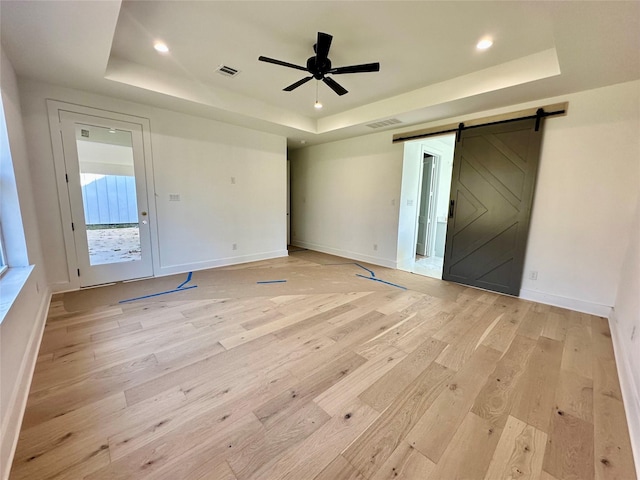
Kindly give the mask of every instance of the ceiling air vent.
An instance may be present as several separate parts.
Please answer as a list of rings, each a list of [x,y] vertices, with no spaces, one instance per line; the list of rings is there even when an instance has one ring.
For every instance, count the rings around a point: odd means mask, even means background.
[[[395,118],[391,118],[393,119],[389,119],[369,124],[367,124],[367,126],[373,129],[375,129],[402,123],[401,121]]]
[[[219,65],[216,69],[215,71],[224,76],[230,77],[234,77],[240,73],[239,70],[235,69],[235,68],[224,65]]]

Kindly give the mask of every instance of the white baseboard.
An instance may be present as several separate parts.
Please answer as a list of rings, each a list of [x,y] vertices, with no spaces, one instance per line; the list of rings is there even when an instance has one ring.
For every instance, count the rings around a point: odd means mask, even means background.
[[[603,305],[581,300],[540,292],[535,290],[521,289],[519,297],[523,299],[576,311],[602,317],[608,318],[612,310],[612,306]]]
[[[67,284],[66,286],[58,285],[57,288],[51,288],[50,290],[52,295],[57,294],[61,294],[69,292],[74,292],[79,290],[81,288],[71,286],[71,284]]]
[[[23,417],[25,412],[30,388],[35,369],[38,354],[43,334],[52,293],[47,289],[42,297],[35,323],[28,341],[27,347],[20,366],[18,376],[20,383],[15,387],[7,409],[8,414],[2,427],[0,442],[2,454],[8,449],[8,454],[2,461],[4,471],[0,471],[0,478],[4,480],[8,479],[11,466],[17,445]]]
[[[636,470],[636,476],[640,480],[640,385],[635,385],[634,377],[632,373],[632,365],[630,364],[628,352],[626,352],[625,345],[621,336],[621,330],[620,330],[613,310],[609,318],[609,324],[612,335],[612,339],[620,384],[622,393],[629,432]]]
[[[158,277],[207,269],[253,262],[258,261],[284,257],[288,257],[288,251],[285,249],[275,251],[258,253],[254,254],[223,258],[210,261],[189,263],[166,266],[161,266],[159,271],[154,274]]]
[[[154,276],[149,278],[160,277],[214,268],[253,262],[258,261],[284,257],[288,257],[288,252],[286,249],[269,252],[234,257],[230,257],[203,262],[199,262],[162,266],[156,271]],[[78,290],[79,288],[75,287],[69,282],[59,282],[50,286],[52,293],[64,293]]]
[[[49,287],[51,294],[62,293],[76,291],[79,289],[77,286],[73,286],[71,282],[55,282],[57,283],[50,284]]]
[[[349,259],[362,261],[370,264],[382,266],[394,269],[397,269],[397,262],[386,259],[343,250],[307,242],[300,241],[297,241],[290,243],[294,246],[329,254]]]

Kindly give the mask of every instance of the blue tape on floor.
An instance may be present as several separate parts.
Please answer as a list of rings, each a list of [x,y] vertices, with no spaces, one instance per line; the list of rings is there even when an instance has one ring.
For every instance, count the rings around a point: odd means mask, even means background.
[[[185,287],[183,286],[191,281],[193,272],[189,272],[186,280],[182,283],[176,288],[172,290],[156,293],[124,300],[119,301],[120,304],[125,303],[131,302],[143,299],[150,298],[158,296],[177,292],[192,289],[198,287],[196,285]]]
[[[375,273],[371,270],[357,263],[353,263],[357,266],[369,272],[371,276],[371,277],[375,277]]]
[[[356,276],[366,279],[372,280],[392,286],[405,290],[407,290],[407,288],[393,283],[382,280],[378,278],[372,277],[367,277],[363,275],[359,274],[356,274]]]
[[[192,273],[194,272],[189,272],[186,280],[181,284],[177,287],[175,288],[180,289],[185,285],[190,282],[192,278]]]
[[[367,279],[376,281],[405,290],[408,288],[393,283],[382,280],[377,278],[374,271],[369,269],[358,263],[354,262],[345,262],[347,263],[326,264],[322,266],[350,265],[355,265],[362,269],[366,271],[370,274],[370,277],[365,276],[360,274],[356,274],[356,276]]]
[[[197,288],[196,284],[195,286],[191,286],[172,290],[144,296],[134,298],[125,300],[119,301],[119,303],[125,303],[143,299],[154,297],[158,296],[187,290]]]
[[[347,262],[343,263],[339,263],[325,264],[320,264],[323,266],[334,266],[351,265],[355,265],[369,272],[372,277],[375,277],[375,273],[371,270],[355,262]]]
[[[258,284],[262,284],[279,283],[284,283],[288,280],[273,280],[269,281],[261,281],[255,282]]]

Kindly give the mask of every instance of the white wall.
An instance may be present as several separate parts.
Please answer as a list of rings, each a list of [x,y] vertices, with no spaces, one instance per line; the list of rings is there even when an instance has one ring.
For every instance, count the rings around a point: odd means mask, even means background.
[[[403,145],[392,145],[388,134],[382,133],[291,151],[291,198],[292,244],[386,266],[396,268],[398,219]]]
[[[151,188],[155,185],[158,235],[157,241],[159,261],[154,275],[162,275],[287,255],[286,248],[286,138],[205,119],[84,92],[31,81],[21,81],[20,92],[34,174],[34,194],[40,226],[47,234],[45,249],[49,282],[58,291],[68,289],[70,280],[64,255],[63,227],[58,202],[45,98],[146,118],[150,120],[154,179],[147,179]],[[181,202],[169,202],[169,194],[180,194]]]
[[[286,232],[286,138],[174,113],[152,117],[152,136],[162,268],[167,271],[180,271],[287,255]],[[170,194],[180,194],[181,202],[168,202]]]
[[[640,182],[639,111],[640,81],[612,86],[470,115],[412,127],[416,129],[459,122],[474,118],[564,101],[569,101],[569,115],[546,120],[538,181],[533,210],[522,291],[522,297],[606,316],[614,304],[624,252],[631,230],[629,221],[638,198],[638,186]],[[292,200],[293,242],[353,258],[368,257],[374,264],[391,265],[397,259],[393,247],[401,233],[398,228],[398,207],[389,204],[400,196],[403,148],[391,144],[393,134],[411,129],[404,128],[298,150],[291,152],[293,192]],[[538,271],[538,281],[528,280],[527,273],[532,270]],[[371,246],[374,242],[385,246],[374,255]]]
[[[640,200],[636,209],[635,220],[632,224],[632,234],[629,240],[619,280],[617,295],[610,321],[620,381],[623,392],[632,445],[634,452],[637,475],[640,479]]]
[[[631,231],[631,221],[638,198],[640,181],[640,82],[636,81],[588,91],[562,97],[570,102],[568,116],[548,120],[545,126],[538,179],[535,194],[522,288],[524,297],[608,316],[609,308],[614,305],[623,258]],[[528,280],[527,273],[532,270],[539,271],[537,281]]]
[[[10,265],[34,265],[33,269],[22,289],[0,325],[0,479],[6,478],[15,447],[24,409],[50,297],[47,287],[33,200],[31,196],[33,190],[27,153],[16,76],[11,64],[0,47],[1,67],[0,81],[9,145],[9,149],[12,160],[19,209],[14,212],[20,215],[20,221],[3,225],[3,229],[23,229],[24,237],[20,240],[19,230],[15,230],[10,234],[13,242],[23,242],[22,247],[13,248]],[[3,177],[3,190],[5,185]]]

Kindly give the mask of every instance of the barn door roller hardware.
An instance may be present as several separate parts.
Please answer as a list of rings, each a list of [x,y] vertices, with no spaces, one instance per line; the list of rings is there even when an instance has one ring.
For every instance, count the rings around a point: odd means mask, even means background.
[[[509,123],[521,120],[532,119],[536,120],[535,127],[535,131],[539,131],[541,123],[543,118],[554,116],[566,115],[568,108],[568,102],[551,105],[534,109],[531,109],[494,116],[481,118],[454,125],[449,125],[441,127],[435,127],[418,131],[399,134],[393,136],[393,143],[396,143],[446,134],[455,133],[457,142],[460,141],[462,131],[485,126]]]

